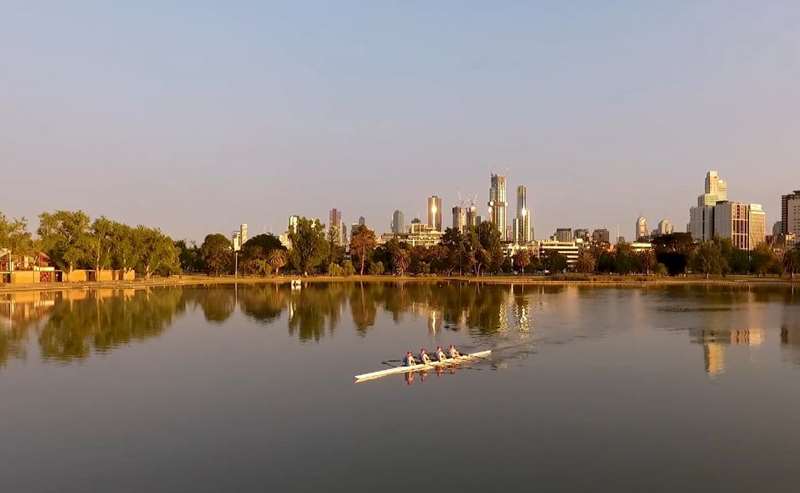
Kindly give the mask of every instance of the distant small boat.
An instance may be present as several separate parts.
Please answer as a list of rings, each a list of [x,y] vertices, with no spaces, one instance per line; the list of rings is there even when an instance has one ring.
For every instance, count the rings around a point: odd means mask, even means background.
[[[298,290],[302,288],[302,281],[299,279],[292,279],[291,282],[291,288],[294,289],[298,289]]]
[[[436,361],[426,364],[419,364],[408,366],[402,366],[354,376],[356,383],[362,382],[394,374],[399,374],[417,371],[421,371],[438,367],[444,367],[458,364],[481,358],[486,358],[491,354],[491,350],[484,351],[468,354],[455,358],[450,358],[442,362]]]

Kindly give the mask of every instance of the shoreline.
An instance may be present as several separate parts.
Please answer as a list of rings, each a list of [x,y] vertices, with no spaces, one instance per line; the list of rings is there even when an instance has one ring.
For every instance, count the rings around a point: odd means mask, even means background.
[[[414,282],[416,283],[459,282],[485,284],[556,286],[627,287],[653,287],[694,285],[701,286],[724,286],[747,287],[767,286],[800,287],[800,278],[742,276],[714,277],[707,279],[700,276],[679,277],[631,276],[559,276],[555,277],[499,275],[479,276],[444,276],[440,275],[424,276],[355,275],[346,277],[317,276],[240,277],[236,280],[232,276],[212,277],[201,275],[190,275],[165,278],[157,278],[128,281],[110,281],[67,283],[0,284],[0,294],[36,291],[54,291],[100,289],[141,289],[152,287],[229,285],[240,284],[248,285],[261,284],[288,284],[294,279],[300,279],[305,283],[358,282],[377,283]]]

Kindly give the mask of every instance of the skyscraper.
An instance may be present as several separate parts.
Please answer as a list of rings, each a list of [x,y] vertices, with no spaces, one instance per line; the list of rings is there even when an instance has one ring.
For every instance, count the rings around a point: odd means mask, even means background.
[[[395,210],[392,217],[391,231],[395,234],[400,234],[405,232],[405,228],[404,217],[403,213],[399,210]]]
[[[781,231],[784,235],[791,234],[795,235],[795,238],[800,237],[800,190],[796,190],[791,194],[781,196]]]
[[[516,191],[517,195],[516,216],[514,220],[513,239],[516,244],[528,244],[531,240],[531,216],[530,211],[527,206],[527,190],[525,186],[519,185]]]
[[[248,233],[248,224],[244,223],[240,225],[240,231],[239,229],[240,236],[240,240],[242,245],[247,242],[248,238],[249,240]]]
[[[661,236],[666,235],[672,234],[674,229],[672,224],[669,219],[662,219],[658,224],[657,230],[657,234]]]
[[[507,216],[506,213],[507,204],[506,185],[506,177],[494,174],[491,174],[490,181],[491,185],[489,191],[489,199],[488,204],[489,208],[490,220],[495,226],[500,233],[502,240],[507,240],[506,233]]]
[[[705,178],[705,193],[697,197],[697,206],[690,208],[690,213],[689,232],[695,241],[706,241],[713,239],[714,229],[714,206],[719,202],[727,200],[728,187],[726,182],[720,178],[717,170],[709,170]]]
[[[645,217],[641,216],[637,218],[636,223],[635,235],[634,236],[637,241],[642,239],[646,239],[650,236],[647,227],[647,221]]]
[[[329,222],[328,226],[329,230],[329,237],[333,239],[334,243],[338,245],[343,245],[345,242],[345,238],[343,228],[341,211],[335,208],[332,208],[329,213]]]
[[[470,229],[478,225],[480,221],[480,216],[477,215],[477,209],[474,205],[470,205],[466,210],[466,226]]]
[[[438,231],[443,231],[442,226],[442,202],[440,197],[434,195],[427,199],[427,224],[435,230]]]
[[[717,203],[713,208],[714,224],[713,236],[723,239],[730,239],[734,247],[743,250],[752,250],[759,244],[765,241],[766,227],[766,220],[764,211],[760,204],[750,204],[738,202],[725,201]]]
[[[467,227],[467,209],[463,207],[459,206],[452,207],[452,228],[457,231],[464,232]]]
[[[361,226],[366,226],[366,221],[364,216],[360,216],[358,220],[358,225]]]

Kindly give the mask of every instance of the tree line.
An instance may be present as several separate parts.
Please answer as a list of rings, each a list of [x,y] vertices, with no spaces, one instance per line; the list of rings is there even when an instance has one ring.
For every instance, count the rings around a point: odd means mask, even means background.
[[[58,210],[40,214],[36,240],[27,229],[27,222],[24,218],[9,219],[0,212],[0,248],[10,249],[13,255],[20,256],[34,255],[38,252],[44,252],[57,269],[71,272],[76,269],[101,270],[112,269],[126,271],[135,270],[138,274],[148,278],[154,274],[167,275],[178,273],[180,269],[178,250],[172,239],[158,229],[139,225],[134,227],[102,216],[93,220],[83,211]]]

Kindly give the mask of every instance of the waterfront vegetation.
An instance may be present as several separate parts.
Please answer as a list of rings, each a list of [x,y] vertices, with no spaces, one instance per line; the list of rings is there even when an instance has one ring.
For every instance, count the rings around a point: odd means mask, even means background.
[[[549,250],[540,256],[521,248],[511,255],[505,255],[499,232],[490,222],[484,222],[464,232],[447,228],[440,244],[432,246],[413,246],[394,239],[378,245],[374,231],[364,226],[354,227],[348,249],[317,219],[300,218],[295,229],[288,234],[289,249],[273,234],[261,234],[246,240],[238,254],[239,273],[249,276],[269,276],[284,273],[304,275],[349,276],[355,275],[416,275],[475,276],[509,274],[562,274],[570,270],[583,274],[683,276],[689,272],[709,276],[730,275],[794,275],[800,271],[800,247],[784,251],[762,244],[749,252],[735,248],[727,238],[695,244],[688,233],[675,233],[654,238],[652,250],[637,251],[629,244],[590,244],[581,250],[574,265],[569,268],[566,256]],[[0,213],[0,249],[5,248],[18,255],[32,255],[38,251],[44,252],[56,268],[67,271],[79,269],[136,271],[139,276],[149,278],[154,274],[165,276],[180,273],[204,273],[210,276],[233,275],[236,261],[231,240],[222,233],[208,234],[200,246],[185,240],[174,241],[157,229],[141,226],[134,227],[101,216],[93,221],[82,211],[42,212],[36,240],[28,231],[26,219],[9,219]]]

